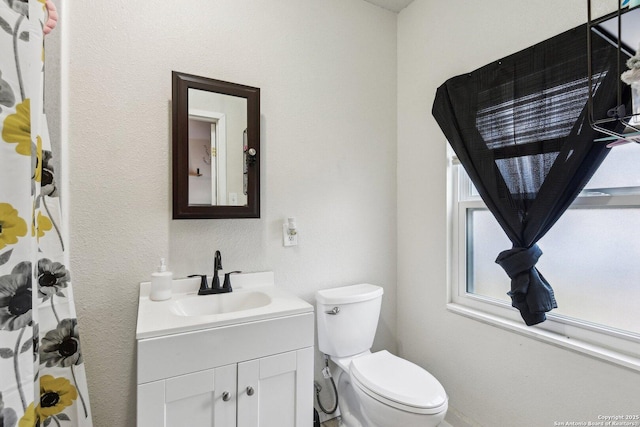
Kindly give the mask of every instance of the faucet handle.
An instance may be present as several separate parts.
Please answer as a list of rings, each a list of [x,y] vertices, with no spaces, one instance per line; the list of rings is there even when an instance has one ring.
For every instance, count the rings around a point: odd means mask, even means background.
[[[232,290],[230,279],[230,275],[232,274],[235,274],[242,273],[241,271],[234,271],[226,273],[225,272],[224,279],[224,280],[222,288],[224,289],[228,289],[228,292],[231,292]]]
[[[191,275],[187,276],[190,278],[195,277],[200,277],[201,279],[200,287],[199,290],[201,291],[206,290],[208,289],[207,276],[205,275],[199,275],[195,274],[197,275]]]

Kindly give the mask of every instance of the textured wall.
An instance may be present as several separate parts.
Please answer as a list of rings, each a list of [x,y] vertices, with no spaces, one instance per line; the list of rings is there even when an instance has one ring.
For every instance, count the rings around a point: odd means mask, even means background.
[[[362,1],[326,0],[219,0],[135,2],[115,0],[107,2],[76,2],[68,5],[65,25],[69,36],[69,129],[71,264],[95,422],[98,427],[132,426],[135,415],[135,338],[138,282],[148,280],[160,256],[166,256],[177,277],[193,273],[211,273],[213,251],[222,250],[224,268],[249,271],[274,270],[279,284],[312,302],[315,289],[366,281],[384,286],[386,292],[376,346],[394,349],[396,254],[396,15]],[[172,69],[262,88],[262,219],[171,221],[170,160],[170,106]],[[297,216],[300,235],[298,248],[282,248],[280,223],[288,216]]]
[[[554,421],[597,421],[597,415],[638,413],[639,373],[514,334],[446,311],[447,292],[446,141],[430,112],[436,88],[449,78],[472,70],[543,40],[586,21],[586,2],[579,0],[552,2],[542,0],[528,1],[465,1],[452,8],[449,3],[417,0],[399,14],[398,27],[398,345],[402,355],[426,367],[442,382],[450,397],[450,403],[462,418],[466,417],[484,426],[552,426]]]

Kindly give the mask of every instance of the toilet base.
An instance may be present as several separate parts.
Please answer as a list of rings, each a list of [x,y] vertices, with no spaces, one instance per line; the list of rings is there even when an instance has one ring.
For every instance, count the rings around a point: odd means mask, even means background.
[[[349,380],[349,375],[345,373],[342,369],[336,367],[337,375],[337,387],[339,399],[338,403],[340,412],[341,422],[341,426],[346,427],[368,427],[367,425],[363,425],[361,421],[360,421],[363,417],[353,389]]]

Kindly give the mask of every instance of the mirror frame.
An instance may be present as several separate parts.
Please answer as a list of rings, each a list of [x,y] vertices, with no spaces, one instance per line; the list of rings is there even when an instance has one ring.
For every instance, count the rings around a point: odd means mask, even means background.
[[[248,86],[172,71],[172,147],[173,219],[214,219],[237,218],[260,218],[260,89]],[[188,95],[189,89],[195,89],[243,98],[247,99],[247,149],[255,149],[256,154],[248,165],[247,188],[247,205],[243,206],[217,205],[206,206],[196,205],[189,205],[189,159],[188,126],[189,116]]]

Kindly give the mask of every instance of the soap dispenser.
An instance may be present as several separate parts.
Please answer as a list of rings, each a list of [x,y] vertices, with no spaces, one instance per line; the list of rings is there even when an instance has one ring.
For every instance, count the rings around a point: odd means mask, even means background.
[[[150,299],[154,301],[162,301],[171,298],[172,289],[172,272],[168,271],[164,258],[161,258],[159,267],[156,272],[152,273],[150,295]]]

